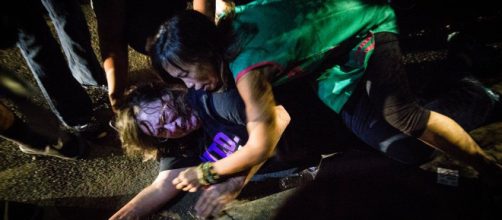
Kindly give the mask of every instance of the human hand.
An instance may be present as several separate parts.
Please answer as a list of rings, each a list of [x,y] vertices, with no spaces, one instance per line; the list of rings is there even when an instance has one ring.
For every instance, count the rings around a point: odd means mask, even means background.
[[[202,170],[198,167],[190,167],[183,171],[174,179],[173,178],[172,184],[178,189],[185,191],[192,192],[196,192],[199,187],[201,187],[201,184],[199,180],[202,178]]]
[[[232,201],[237,197],[244,186],[245,176],[240,176],[231,178],[223,182],[209,186],[201,195],[194,207],[198,217],[202,218],[206,218],[210,216],[217,216],[224,207],[227,204]]]

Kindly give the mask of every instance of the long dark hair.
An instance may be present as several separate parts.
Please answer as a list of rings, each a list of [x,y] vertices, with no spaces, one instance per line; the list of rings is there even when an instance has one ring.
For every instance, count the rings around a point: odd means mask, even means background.
[[[229,77],[227,64],[228,60],[226,51],[230,41],[230,37],[228,34],[228,28],[219,28],[206,16],[194,10],[186,10],[175,15],[161,26],[152,45],[150,47],[150,55],[153,66],[160,74],[163,79],[168,82],[174,81],[171,76],[162,68],[163,64],[169,64],[178,67],[182,63],[194,63],[207,62],[214,66],[216,70],[220,71],[222,81],[225,87]]]

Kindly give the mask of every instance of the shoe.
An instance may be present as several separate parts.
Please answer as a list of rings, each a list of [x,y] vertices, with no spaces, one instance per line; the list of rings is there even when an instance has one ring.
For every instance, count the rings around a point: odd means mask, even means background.
[[[107,122],[113,117],[113,113],[107,103],[103,103],[93,109],[94,117],[87,123],[71,127],[70,130],[79,133],[86,138],[90,140],[94,140],[103,138],[108,135],[108,127]]]
[[[318,167],[309,167],[293,175],[287,176],[280,179],[279,183],[280,189],[284,190],[304,185],[314,180],[316,176],[318,171]]]
[[[107,136],[108,132],[106,129],[106,126],[99,122],[94,121],[83,125],[73,126],[71,130],[75,131],[74,132],[78,133],[87,139],[91,140],[95,140],[103,138]]]
[[[82,158],[88,146],[87,142],[82,138],[78,135],[71,134],[68,139],[69,140],[63,141],[61,137],[56,144],[48,145],[42,149],[27,145],[22,143],[16,142],[19,146],[19,149],[24,153],[33,155],[48,156],[60,158],[60,159],[73,160]]]

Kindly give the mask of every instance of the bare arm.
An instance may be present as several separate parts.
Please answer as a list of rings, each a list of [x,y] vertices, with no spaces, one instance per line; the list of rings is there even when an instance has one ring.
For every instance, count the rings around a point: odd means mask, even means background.
[[[282,134],[283,130],[278,129],[278,122],[276,112],[274,108],[275,104],[271,85],[266,78],[264,73],[260,70],[254,70],[239,80],[237,87],[246,107],[247,125],[247,130],[249,137],[247,142],[241,150],[225,158],[214,163],[214,170],[220,175],[227,175],[239,172],[250,168],[265,161],[273,154],[276,145],[279,139]]]
[[[98,0],[93,2],[94,9],[97,17],[98,27],[98,32],[102,59],[108,85],[108,93],[112,108],[114,111],[119,103],[118,102],[121,98],[127,82],[128,56],[127,43],[125,29],[125,4],[124,0]]]
[[[251,168],[266,161],[273,153],[278,142],[287,125],[289,124],[290,118],[286,111],[282,106],[276,108],[270,84],[260,70],[255,70],[259,72],[250,73],[242,78],[236,85],[246,106],[247,121],[247,129],[249,137],[247,143],[238,151],[224,158],[213,163],[213,169],[218,175],[223,176],[234,174]],[[199,180],[202,175],[202,170],[196,167],[192,167],[181,173],[178,177],[173,180],[173,184],[179,189],[192,192],[196,191],[201,184]]]
[[[246,184],[265,160],[272,155],[276,145],[283,132],[284,132],[291,119],[286,110],[281,106],[274,107],[274,111],[276,118],[276,122],[273,130],[268,133],[273,141],[270,146],[271,149],[262,150],[259,148],[264,146],[256,146],[260,152],[257,153],[252,151],[244,151],[245,147],[231,155],[219,161],[215,162],[215,164],[225,160],[223,165],[219,166],[233,166],[226,170],[230,170],[228,174],[217,173],[220,175],[228,175],[242,171],[241,169],[251,169],[245,181]],[[174,179],[172,183],[177,187],[175,188],[191,192],[195,192],[200,186],[199,178],[203,175],[201,170],[196,167],[192,167],[180,173],[177,178]],[[260,158],[250,158],[246,153],[254,154],[253,156],[260,155]],[[234,164],[237,166],[234,166],[230,163],[235,160],[240,160],[239,164]],[[237,159],[231,157],[237,154],[239,154]],[[227,160],[228,157],[232,160]],[[248,147],[248,144],[244,145]]]
[[[149,186],[144,189],[118,211],[110,218],[111,220],[128,219],[139,219],[152,212],[160,207],[178,194],[180,191],[176,189],[171,183],[172,179],[173,179],[182,171],[187,168],[181,168],[183,169],[168,170],[160,172],[154,182]]]
[[[194,207],[197,212],[198,216],[205,218],[209,216],[217,216],[221,210],[225,207],[225,205],[234,200],[239,194],[244,187],[251,179],[263,164],[264,162],[259,164],[252,167],[247,173],[247,175],[233,177],[221,183],[209,186],[207,189],[205,189],[198,201]],[[279,136],[283,133],[290,121],[290,117],[286,110],[281,106],[276,106],[274,109],[276,113],[278,120],[277,132]]]
[[[214,19],[215,13],[215,4],[214,2],[218,0],[193,0],[193,9],[200,12],[205,15],[213,19]]]
[[[200,12],[213,20],[217,23],[220,18],[223,14],[228,13],[234,9],[235,5],[233,0],[193,0],[193,9]]]

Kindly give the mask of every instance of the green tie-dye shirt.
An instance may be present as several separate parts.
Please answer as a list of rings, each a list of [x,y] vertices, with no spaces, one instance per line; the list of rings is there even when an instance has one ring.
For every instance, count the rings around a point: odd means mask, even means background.
[[[363,74],[375,45],[373,34],[380,32],[390,32],[397,33],[397,25],[393,9],[388,4],[370,4],[363,0],[258,0],[245,5],[237,7],[233,23],[233,30],[236,35],[236,43],[234,47],[238,48],[239,53],[229,65],[236,82],[243,76],[256,68],[267,66],[273,66],[278,70],[272,82],[273,85],[278,85],[302,74],[319,74],[318,80],[318,96],[335,111],[339,112],[352,93],[358,81]],[[325,60],[327,53],[349,40],[354,42],[355,47],[349,52],[348,60],[343,64],[331,66],[320,73],[316,69]]]

